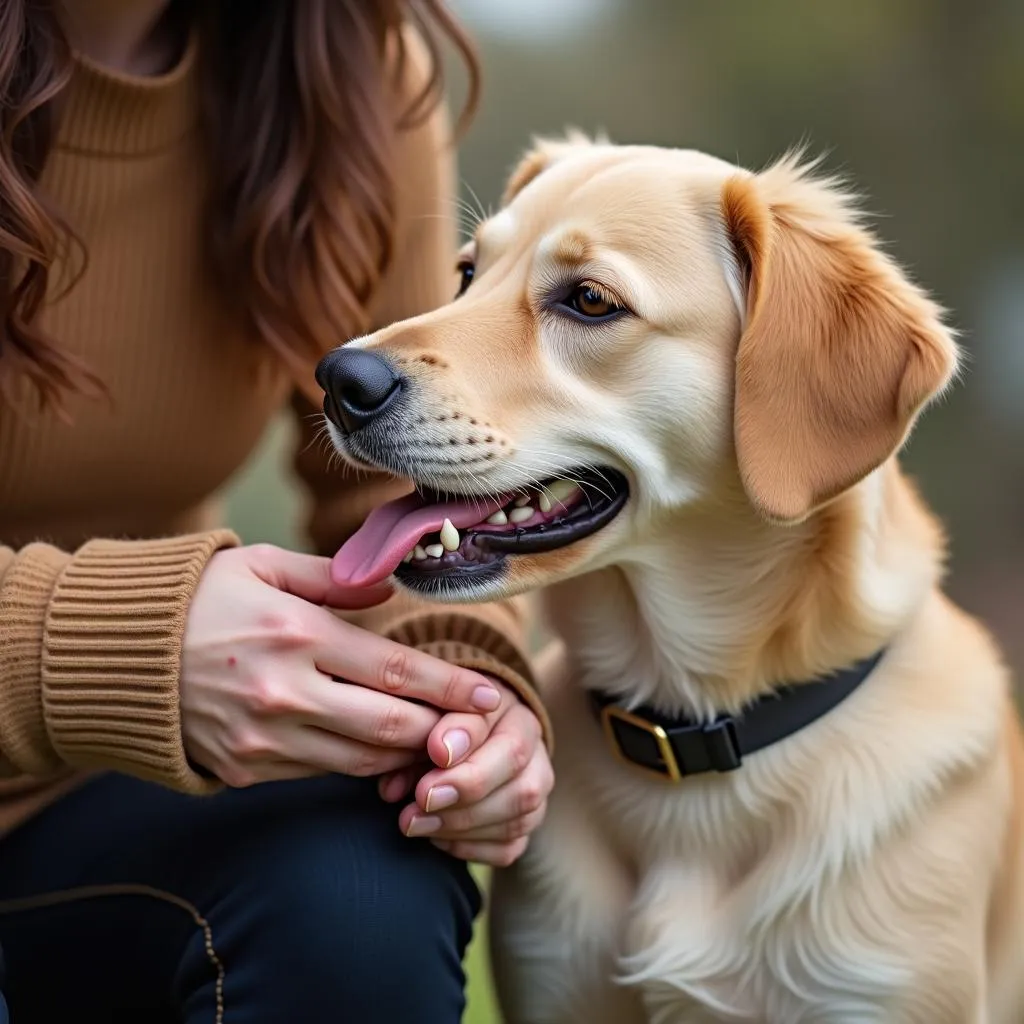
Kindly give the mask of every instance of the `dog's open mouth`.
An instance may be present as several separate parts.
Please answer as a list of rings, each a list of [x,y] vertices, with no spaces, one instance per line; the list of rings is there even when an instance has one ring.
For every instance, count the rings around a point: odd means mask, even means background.
[[[443,498],[436,494],[417,492],[377,508],[334,557],[331,574],[337,583],[357,587],[373,586],[393,574],[405,584],[418,589],[433,589],[439,581],[480,581],[499,573],[505,560],[511,556],[543,553],[561,548],[591,535],[610,523],[624,506],[630,494],[625,476],[609,468],[566,474],[503,495]]]

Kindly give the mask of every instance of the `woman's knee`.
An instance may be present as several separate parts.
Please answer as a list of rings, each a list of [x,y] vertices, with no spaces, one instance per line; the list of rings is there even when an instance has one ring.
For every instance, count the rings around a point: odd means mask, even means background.
[[[393,809],[381,805],[364,814],[314,815],[298,824],[293,817],[287,830],[241,858],[239,872],[211,915],[214,944],[224,947],[220,958],[226,964],[225,1001],[274,998],[266,990],[274,987],[294,1018],[315,1022],[332,1008],[345,1007],[346,1019],[363,1021],[416,1020],[428,1024],[459,1021],[464,1006],[462,961],[480,905],[480,895],[465,864],[455,861],[422,841],[401,836]]]

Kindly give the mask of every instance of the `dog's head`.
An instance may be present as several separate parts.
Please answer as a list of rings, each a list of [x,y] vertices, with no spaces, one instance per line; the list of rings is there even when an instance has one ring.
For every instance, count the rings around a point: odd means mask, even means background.
[[[501,212],[483,222],[459,258],[457,295],[449,305],[350,343],[327,356],[317,369],[332,439],[344,457],[413,479],[419,492],[376,511],[334,561],[337,580],[362,585],[394,575],[401,585],[444,600],[478,600],[507,595],[629,558],[630,550],[671,517],[692,508],[741,505],[780,525],[802,521],[863,479],[898,451],[923,406],[949,383],[956,369],[956,348],[936,306],[881,252],[841,188],[789,156],[757,175],[697,152],[594,143],[572,136],[536,145],[511,176]]]

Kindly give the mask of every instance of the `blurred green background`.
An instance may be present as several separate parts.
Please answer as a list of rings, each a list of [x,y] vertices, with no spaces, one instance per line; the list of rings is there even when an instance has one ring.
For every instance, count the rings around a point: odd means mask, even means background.
[[[755,168],[802,140],[829,153],[828,167],[846,172],[865,193],[891,250],[949,309],[970,357],[966,376],[944,404],[927,414],[903,460],[951,534],[949,591],[994,630],[1018,676],[1024,668],[1024,112],[1024,2],[1018,0],[739,0],[453,0],[450,6],[477,38],[484,69],[484,104],[460,153],[465,194],[495,204],[505,175],[533,134],[558,132],[567,125],[608,132],[613,140],[699,148]],[[298,545],[298,499],[289,476],[290,426],[282,421],[270,430],[263,446],[228,490],[230,520],[246,539]],[[495,1021],[480,941],[471,952],[470,1023]]]

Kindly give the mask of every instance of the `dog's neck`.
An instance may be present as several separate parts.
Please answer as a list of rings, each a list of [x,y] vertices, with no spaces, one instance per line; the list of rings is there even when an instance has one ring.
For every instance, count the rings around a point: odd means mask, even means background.
[[[940,579],[943,544],[941,532],[894,464],[890,463],[805,523],[791,527],[768,526],[747,510],[679,513],[616,566],[560,583],[547,592],[549,620],[565,642],[582,685],[622,695],[629,704],[653,704],[662,710],[706,717],[739,710],[746,701],[783,683],[807,680],[869,654],[891,641],[905,626]]]

